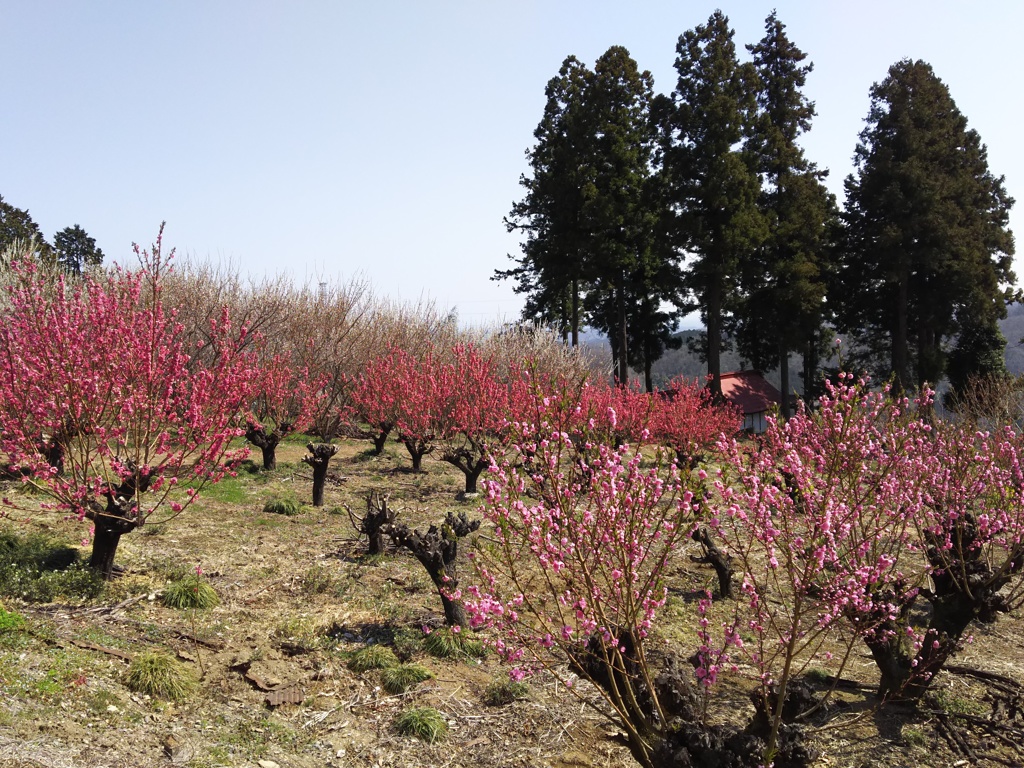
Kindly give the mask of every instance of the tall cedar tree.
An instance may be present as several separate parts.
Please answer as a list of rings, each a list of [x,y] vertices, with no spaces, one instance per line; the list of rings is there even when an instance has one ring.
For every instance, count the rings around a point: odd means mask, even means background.
[[[520,180],[528,194],[513,206],[505,224],[527,235],[514,269],[496,272],[495,279],[516,278],[516,292],[528,294],[523,318],[553,324],[575,347],[585,311],[588,322],[610,336],[616,377],[625,382],[630,366],[647,369],[672,343],[678,313],[665,310],[679,291],[678,268],[665,258],[666,250],[652,247],[658,221],[659,200],[651,172],[655,136],[649,116],[653,85],[650,73],[640,71],[626,49],[615,45],[600,57],[591,71],[572,56],[566,59],[558,75],[548,83],[544,117],[534,133],[538,143],[526,153],[532,170]]]
[[[571,336],[573,346],[578,346],[581,317],[581,296],[586,278],[588,239],[585,210],[593,192],[591,152],[592,138],[585,114],[585,91],[591,72],[577,59],[570,55],[563,63],[557,76],[547,83],[544,116],[534,132],[536,143],[526,154],[532,173],[521,176],[520,183],[527,191],[525,197],[514,205],[505,222],[509,231],[521,231],[526,237],[520,257],[511,257],[518,265],[507,271],[496,271],[494,279],[514,278],[517,282],[515,292],[527,295],[522,317],[555,326],[566,337]]]
[[[810,362],[817,358],[812,349],[822,335],[828,254],[837,214],[836,202],[821,181],[828,175],[806,159],[798,142],[800,135],[810,129],[815,107],[801,92],[814,65],[801,65],[807,56],[786,37],[785,28],[774,12],[765,21],[766,36],[756,45],[748,46],[759,78],[757,90],[758,120],[750,143],[762,181],[760,205],[768,226],[768,238],[741,268],[743,300],[737,311],[737,334],[740,353],[761,370],[780,369],[783,416],[788,419],[790,399],[789,354],[801,350]],[[810,396],[816,371],[804,370],[804,397]]]
[[[705,24],[685,33],[678,39],[676,63],[678,82],[670,103],[659,103],[660,121],[663,128],[661,166],[677,218],[676,245],[693,256],[685,272],[686,285],[699,301],[707,332],[707,359],[712,391],[721,394],[721,355],[724,320],[735,305],[739,268],[766,236],[764,219],[758,208],[759,181],[753,167],[753,158],[744,145],[753,130],[756,111],[756,74],[751,64],[739,64],[728,18],[717,10]]]
[[[664,318],[656,313],[665,291],[656,279],[661,275],[651,237],[659,215],[652,205],[651,174],[655,136],[650,117],[654,81],[648,71],[641,72],[625,47],[613,46],[597,60],[585,98],[594,142],[592,154],[594,193],[589,203],[591,278],[593,286],[587,301],[591,324],[607,333],[611,341],[617,381],[628,383],[630,362],[643,360],[643,356],[630,354],[630,327],[645,337],[659,338],[659,328],[664,328]]]
[[[1015,243],[1007,224],[1013,200],[1006,193],[1002,177],[995,177],[989,172],[986,147],[957,108],[947,88],[926,62],[905,59],[890,67],[887,79],[871,88],[871,107],[855,153],[856,174],[847,177],[847,235],[843,257],[842,325],[855,334],[864,351],[861,362],[872,367],[883,377],[891,374],[898,389],[940,380],[946,369],[944,343],[962,331],[971,337],[983,329],[991,336],[997,320],[1005,316],[1005,303],[1016,296],[1011,261]]]

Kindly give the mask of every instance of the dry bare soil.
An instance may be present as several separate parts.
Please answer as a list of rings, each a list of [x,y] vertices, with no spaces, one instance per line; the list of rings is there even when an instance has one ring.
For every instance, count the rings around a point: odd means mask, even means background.
[[[528,696],[504,705],[487,705],[487,687],[507,674],[496,657],[435,659],[423,649],[424,630],[441,626],[441,603],[424,569],[405,551],[367,559],[343,506],[360,513],[369,490],[387,493],[402,522],[422,528],[442,520],[447,510],[475,512],[475,503],[455,500],[462,476],[450,466],[427,460],[424,474],[411,474],[401,446],[390,444],[382,457],[369,457],[365,442],[347,441],[333,461],[325,507],[287,516],[262,511],[268,498],[285,493],[309,500],[310,478],[300,438],[282,444],[275,473],[243,473],[212,488],[180,518],[164,525],[151,525],[123,538],[117,559],[126,572],[91,601],[27,603],[9,595],[1,599],[6,612],[25,617],[24,627],[0,631],[0,767],[251,766],[290,768],[321,766],[489,766],[616,767],[634,765],[617,731],[579,697],[597,702],[594,692],[581,683],[575,695],[542,675],[531,680]],[[918,711],[876,710],[870,688],[878,677],[860,649],[843,675],[864,685],[839,692],[834,706],[811,724],[811,742],[820,754],[816,765],[857,768],[877,766],[1021,765],[1024,760],[1022,715],[1005,707],[1021,701],[1016,681],[1024,680],[1024,643],[1019,615],[977,631],[975,640],[955,662],[966,669],[940,676],[935,695]],[[154,650],[172,654],[200,680],[196,692],[177,704],[131,692],[124,682],[130,658]],[[681,552],[672,569],[672,595],[663,617],[665,640],[693,648],[693,595],[715,582],[713,573]],[[391,646],[399,656],[427,667],[435,676],[401,695],[386,693],[377,670],[356,674],[347,665],[353,653],[373,643]],[[199,566],[220,597],[219,606],[201,612],[164,607],[161,597],[170,582]],[[54,513],[10,513],[0,531],[41,532],[78,547],[85,528]],[[409,707],[436,707],[448,724],[448,737],[434,745],[396,732],[395,718]],[[726,681],[711,719],[744,722],[752,714],[742,674]],[[9,483],[4,493],[30,506],[37,501]],[[969,670],[993,673],[1000,678],[983,680]],[[999,727],[988,726],[999,701]]]

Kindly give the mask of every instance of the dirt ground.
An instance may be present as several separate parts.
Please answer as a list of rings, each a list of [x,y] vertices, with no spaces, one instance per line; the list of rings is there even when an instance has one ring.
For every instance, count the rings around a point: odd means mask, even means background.
[[[0,636],[0,767],[257,766],[264,768],[451,766],[549,766],[553,768],[614,768],[635,765],[615,728],[587,704],[599,699],[584,683],[576,688],[584,701],[547,677],[532,678],[528,697],[500,707],[484,704],[486,688],[507,674],[493,654],[484,658],[436,659],[419,646],[424,630],[442,625],[441,603],[424,569],[405,551],[367,558],[343,506],[360,513],[369,490],[385,492],[405,523],[420,527],[442,520],[447,509],[474,512],[476,502],[455,500],[462,476],[452,467],[427,459],[424,474],[410,474],[403,447],[391,443],[382,457],[369,457],[365,442],[345,441],[333,464],[324,507],[286,516],[262,511],[269,497],[290,493],[308,502],[311,480],[300,439],[281,445],[278,470],[264,475],[242,474],[211,489],[178,520],[148,526],[123,538],[117,560],[126,570],[99,598],[82,603],[27,603],[5,596],[1,604],[26,618],[25,630]],[[878,680],[869,658],[857,656],[843,674],[863,686],[839,692],[837,703],[811,725],[810,742],[821,753],[816,765],[843,768],[1024,764],[1022,713],[1006,709],[1021,696],[1013,681],[1024,681],[1024,635],[1019,615],[975,632],[975,641],[955,660],[961,670],[936,680],[937,696],[919,711],[875,710],[870,687]],[[175,705],[130,692],[123,681],[129,658],[151,649],[172,653],[200,679],[198,691]],[[403,695],[384,692],[377,670],[356,674],[346,665],[352,653],[372,642],[385,642],[435,675]],[[684,637],[693,632],[685,594],[713,581],[713,573],[680,553],[664,621]],[[169,581],[199,566],[220,597],[219,605],[203,612],[165,608],[160,598]],[[435,707],[448,722],[449,737],[433,745],[397,733],[395,717],[411,705]],[[79,543],[85,527],[50,513],[11,513],[0,528],[46,532],[65,542]],[[712,716],[743,722],[752,713],[741,677]],[[999,727],[989,727],[997,699],[1002,707]],[[10,483],[6,495],[20,492]]]

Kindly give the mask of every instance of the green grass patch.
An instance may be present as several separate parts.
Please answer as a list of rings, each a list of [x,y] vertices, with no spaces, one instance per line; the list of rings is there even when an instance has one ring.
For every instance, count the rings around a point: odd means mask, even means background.
[[[302,592],[308,595],[324,594],[334,591],[336,587],[335,579],[332,575],[330,570],[321,564],[313,564],[300,578],[299,585]]]
[[[382,670],[381,677],[382,686],[388,693],[395,694],[404,693],[416,685],[434,677],[433,673],[427,668],[417,664],[403,664],[396,666],[388,667]]]
[[[374,644],[365,647],[354,652],[348,663],[349,668],[356,673],[362,673],[375,669],[383,669],[398,666],[399,661],[394,651],[384,645]]]
[[[392,639],[392,646],[399,659],[404,662],[408,662],[423,650],[424,634],[420,631],[407,628],[401,628],[394,631]]]
[[[171,657],[165,654],[153,652],[146,652],[140,654],[133,659],[125,676],[125,684],[132,691],[157,698],[175,701],[183,701],[196,689],[197,681],[190,671]]]
[[[219,599],[215,590],[200,574],[191,573],[173,582],[164,590],[162,601],[165,606],[179,610],[200,609],[210,609],[219,603]]]
[[[85,600],[97,597],[103,590],[104,584],[101,576],[82,563],[79,550],[40,534],[34,534],[23,537],[8,532],[0,535],[0,596],[15,597],[34,603],[51,602],[58,598]]]
[[[0,634],[20,632],[25,628],[25,618],[16,612],[9,612],[0,605]]]
[[[199,497],[206,500],[218,501],[229,504],[244,504],[249,501],[250,495],[246,486],[247,481],[240,477],[227,476],[215,483],[205,483],[199,492]]]
[[[936,708],[951,714],[959,714],[975,716],[982,716],[988,714],[990,708],[979,700],[963,696],[958,696],[947,690],[937,689],[932,692],[931,696]]]
[[[904,744],[911,747],[922,748],[926,746],[928,741],[927,737],[923,731],[916,728],[904,726],[901,731],[901,736]]]
[[[465,630],[455,631],[451,628],[445,627],[431,632],[424,638],[424,648],[429,654],[438,658],[457,658],[461,657],[482,658],[486,653],[482,642],[474,638]]]
[[[490,706],[504,706],[515,701],[528,698],[530,689],[526,683],[505,678],[494,681],[488,685],[483,694],[483,702]]]
[[[448,733],[448,725],[441,713],[430,707],[418,707],[404,710],[395,721],[396,730],[402,735],[411,736],[432,744],[445,739]]]
[[[299,514],[302,509],[302,506],[298,499],[292,494],[277,494],[268,499],[262,508],[264,513],[288,516],[293,516]]]

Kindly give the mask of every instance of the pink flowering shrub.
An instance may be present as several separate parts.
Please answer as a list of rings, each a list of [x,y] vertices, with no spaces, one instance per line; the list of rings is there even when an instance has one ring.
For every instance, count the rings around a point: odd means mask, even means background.
[[[352,412],[353,417],[369,425],[375,433],[373,438],[375,455],[381,455],[388,438],[396,426],[399,416],[404,393],[402,388],[406,383],[394,375],[393,369],[396,365],[395,355],[400,354],[397,347],[389,347],[384,353],[372,357],[354,380],[351,390]]]
[[[789,682],[809,663],[821,664],[825,637],[837,642],[836,630],[843,629],[845,637],[865,643],[880,672],[879,694],[883,698],[920,698],[951,655],[959,649],[972,622],[992,622],[1001,613],[1021,604],[1024,520],[1021,495],[1020,436],[1008,427],[993,435],[930,419],[928,393],[915,405],[869,389],[847,375],[828,389],[814,415],[802,411],[786,423],[773,422],[759,447],[749,452],[733,441],[722,446],[727,458],[716,477],[712,527],[742,572],[742,620],[755,640],[743,649],[760,676],[762,705],[777,735]]]
[[[615,448],[591,440],[596,419],[587,416],[582,390],[537,387],[533,391],[532,418],[513,424],[513,448],[508,459],[492,467],[491,474],[483,483],[487,496],[482,514],[494,527],[494,543],[473,554],[478,584],[467,589],[466,607],[473,628],[488,626],[496,629],[495,647],[512,666],[514,678],[544,666],[570,685],[573,680],[557,668],[557,659],[568,657],[573,671],[598,685],[616,723],[628,733],[632,751],[641,763],[648,766],[657,731],[671,717],[660,700],[648,649],[651,629],[666,598],[666,563],[675,546],[690,533],[694,500],[685,475],[660,455],[653,463],[646,461],[638,448],[625,445]],[[614,428],[614,412],[604,416]]]
[[[583,392],[585,410],[593,421],[592,439],[608,445],[636,444],[649,441],[652,424],[662,400],[643,390],[637,385],[610,385],[599,382],[590,384]]]
[[[240,350],[246,338],[245,329],[233,329],[226,311],[211,321],[208,340],[195,349],[186,348],[182,327],[162,302],[162,279],[171,259],[161,254],[159,237],[151,253],[135,248],[142,265],[135,273],[117,269],[103,277],[86,277],[80,282],[47,279],[30,262],[16,265],[0,332],[0,450],[14,471],[49,498],[55,507],[93,522],[95,534],[90,566],[109,577],[120,536],[143,524],[160,509],[172,518],[193,502],[204,483],[217,481],[244,452],[229,451],[230,440],[242,433],[235,424],[252,395],[253,366]],[[188,485],[184,494],[172,494],[177,485]]]
[[[994,433],[974,431],[962,425],[939,423],[922,459],[924,466],[922,481],[923,513],[915,519],[914,563],[920,574],[916,579],[898,578],[885,586],[891,596],[889,609],[875,629],[861,633],[881,672],[880,695],[896,698],[919,698],[950,657],[963,647],[965,633],[974,622],[989,623],[1024,603],[1024,585],[1020,576],[1024,561],[1024,474],[1021,467],[1021,435],[1008,426]],[[871,606],[854,605],[847,615],[855,625],[868,625],[879,617]],[[920,600],[929,603],[930,612],[915,610]]]
[[[851,624],[861,636],[875,632],[887,617],[896,617],[900,596],[919,587],[915,579],[902,573],[916,540],[914,525],[924,509],[921,456],[930,440],[930,426],[908,412],[909,402],[892,400],[883,392],[872,392],[846,377],[828,390],[815,415],[802,411],[786,422],[772,420],[759,445],[751,449],[735,440],[721,443],[724,459],[714,479],[710,527],[731,557],[741,579],[738,614],[740,628],[753,638],[741,649],[758,674],[759,699],[771,726],[769,750],[775,745],[790,680],[814,660],[837,623]]]

